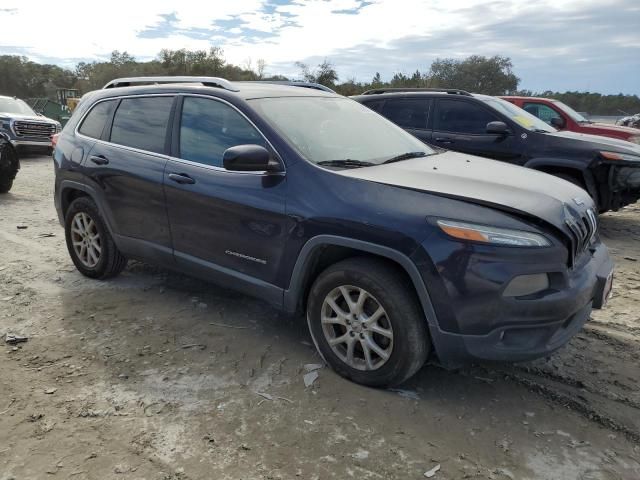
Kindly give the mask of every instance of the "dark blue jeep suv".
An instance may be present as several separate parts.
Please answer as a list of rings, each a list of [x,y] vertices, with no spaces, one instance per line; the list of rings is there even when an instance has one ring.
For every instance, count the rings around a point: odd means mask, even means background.
[[[373,111],[352,100],[318,89],[269,84],[232,82],[216,78],[161,78],[116,79],[101,90],[86,95],[57,141],[54,157],[56,173],[55,204],[66,233],[68,250],[78,270],[90,278],[105,279],[121,272],[129,257],[151,262],[255,295],[291,313],[304,312],[319,354],[340,374],[362,384],[377,386],[398,384],[416,372],[430,355],[449,367],[472,359],[518,361],[547,355],[567,342],[587,322],[592,308],[601,308],[610,292],[613,267],[606,248],[599,240],[593,202],[585,191],[565,181],[540,172],[454,152],[438,153]]]

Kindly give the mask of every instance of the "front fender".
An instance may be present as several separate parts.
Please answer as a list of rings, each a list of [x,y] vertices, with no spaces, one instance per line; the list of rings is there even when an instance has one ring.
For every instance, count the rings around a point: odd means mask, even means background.
[[[332,235],[318,235],[308,240],[303,246],[295,263],[288,288],[283,293],[283,309],[291,314],[296,311],[299,304],[300,296],[304,294],[304,289],[309,273],[313,266],[314,256],[325,246],[336,246],[345,247],[386,258],[397,264],[406,272],[414,286],[424,312],[427,323],[434,327],[437,323],[436,315],[426,287],[416,266],[412,260],[401,252],[388,247],[360,240]]]

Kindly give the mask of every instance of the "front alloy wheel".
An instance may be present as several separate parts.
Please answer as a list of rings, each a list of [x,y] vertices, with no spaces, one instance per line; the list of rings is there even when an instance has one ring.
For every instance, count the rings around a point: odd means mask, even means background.
[[[361,288],[350,285],[344,285],[334,289],[326,296],[322,307],[321,322],[324,335],[333,352],[347,365],[358,370],[375,370],[383,366],[389,359],[393,350],[393,330],[384,308],[373,295]]]
[[[358,383],[371,386],[384,387],[399,384],[414,374],[424,363],[430,350],[430,341],[425,318],[413,285],[405,273],[395,264],[380,258],[354,257],[339,262],[329,267],[318,275],[310,290],[307,303],[307,321],[312,338],[322,357],[339,374]]]

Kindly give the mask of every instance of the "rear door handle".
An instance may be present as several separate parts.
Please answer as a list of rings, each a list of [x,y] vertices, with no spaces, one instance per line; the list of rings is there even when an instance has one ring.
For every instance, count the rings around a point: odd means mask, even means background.
[[[435,140],[437,142],[446,144],[450,144],[454,142],[454,139],[449,137],[436,137]]]
[[[170,173],[168,176],[170,180],[180,184],[192,184],[196,183],[194,179],[187,175],[186,174]]]
[[[97,165],[105,165],[109,163],[109,161],[105,156],[101,155],[94,156],[93,155],[89,157],[90,161]]]

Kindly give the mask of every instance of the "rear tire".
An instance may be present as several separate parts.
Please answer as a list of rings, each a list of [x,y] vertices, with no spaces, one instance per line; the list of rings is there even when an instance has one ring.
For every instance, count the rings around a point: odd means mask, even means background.
[[[318,276],[310,290],[307,307],[307,319],[310,332],[318,351],[325,360],[339,375],[358,383],[375,387],[385,387],[400,384],[418,371],[423,365],[430,351],[431,344],[424,315],[410,281],[396,266],[384,260],[356,257],[339,262],[329,267]]]
[[[115,244],[95,203],[88,197],[81,197],[74,200],[69,207],[65,216],[65,232],[67,247],[72,260],[79,271],[87,277],[98,279],[106,279],[117,275],[126,267],[127,258],[122,255]]]

